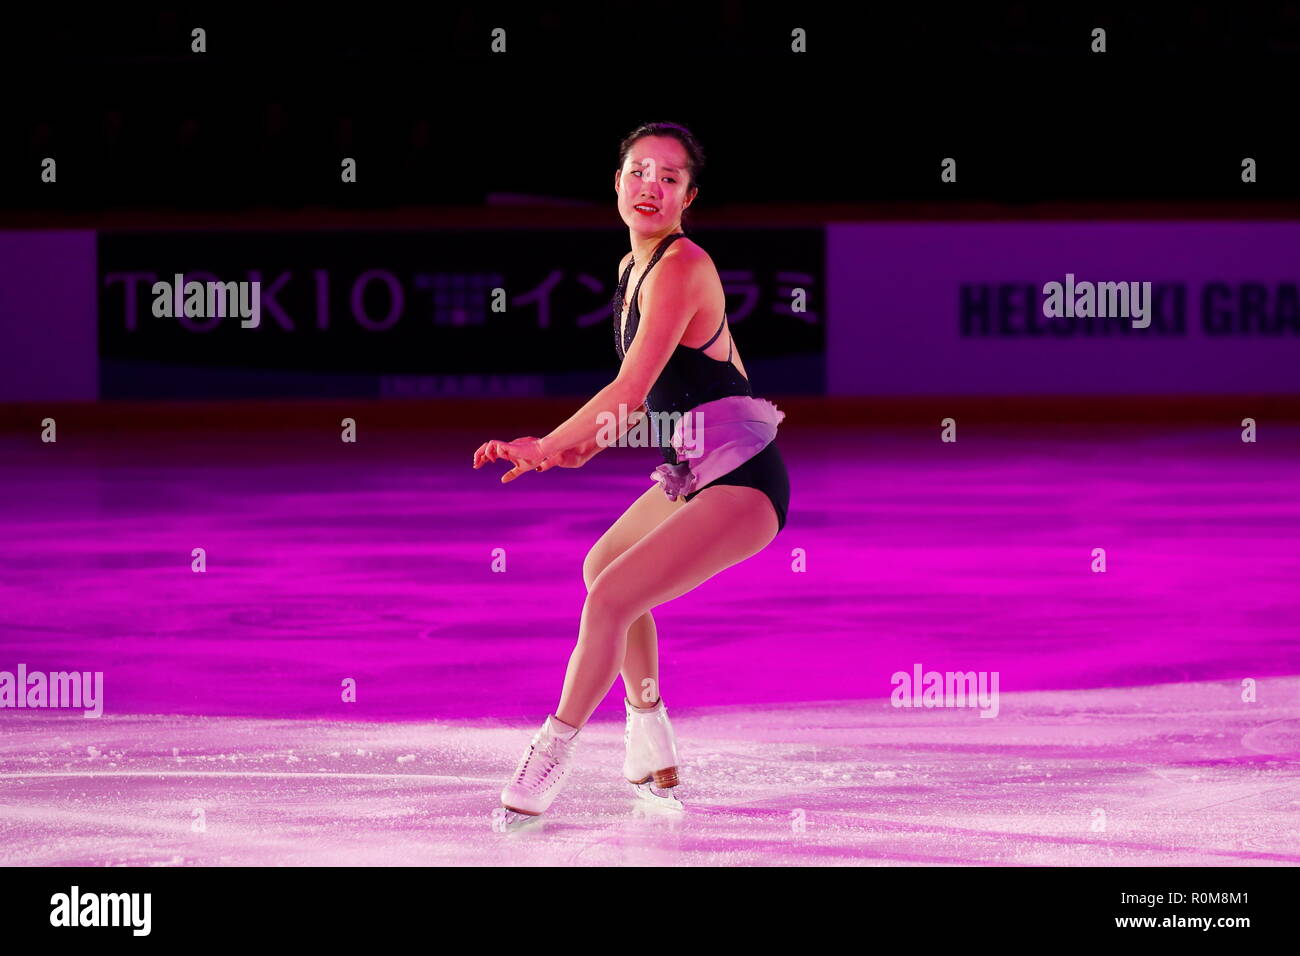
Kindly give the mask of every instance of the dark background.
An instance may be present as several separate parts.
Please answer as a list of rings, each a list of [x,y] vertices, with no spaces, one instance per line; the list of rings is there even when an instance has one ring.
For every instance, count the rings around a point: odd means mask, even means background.
[[[419,8],[292,8],[201,5],[78,10],[9,8],[0,41],[6,107],[0,213],[111,213],[125,211],[329,207],[379,210],[413,206],[498,206],[525,196],[612,208],[618,142],[639,123],[666,118],[692,127],[725,177],[703,176],[698,209],[797,202],[988,201],[1023,207],[1048,200],[1227,200],[1261,204],[1300,197],[1293,132],[1300,43],[1300,3],[1165,6],[1006,4],[958,8],[784,7],[739,3],[644,6],[545,4],[495,10],[465,3]],[[59,158],[58,190],[37,181],[40,157]],[[358,158],[359,183],[345,186],[337,180],[341,156]],[[946,155],[958,158],[958,183],[940,183],[937,162]],[[488,36],[495,25],[507,29],[507,54],[490,54]],[[1259,161],[1258,183],[1240,182],[1240,161],[1247,154]],[[789,53],[789,30],[808,29],[808,54]],[[189,53],[191,27],[206,28],[208,53]],[[1093,26],[1106,27],[1108,53],[1089,53]]]

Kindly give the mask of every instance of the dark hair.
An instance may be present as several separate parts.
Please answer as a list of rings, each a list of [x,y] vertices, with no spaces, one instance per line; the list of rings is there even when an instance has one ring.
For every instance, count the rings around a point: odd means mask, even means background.
[[[623,139],[619,149],[618,163],[620,170],[635,143],[642,138],[648,136],[659,136],[676,138],[682,145],[688,156],[688,172],[689,176],[688,189],[699,188],[699,180],[705,164],[705,155],[702,147],[691,131],[683,125],[669,122],[653,122],[640,125]],[[682,219],[682,227],[685,232],[688,211],[683,210]]]

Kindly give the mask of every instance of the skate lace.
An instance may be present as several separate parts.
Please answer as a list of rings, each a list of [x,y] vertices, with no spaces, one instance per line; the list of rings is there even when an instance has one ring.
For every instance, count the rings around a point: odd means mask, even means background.
[[[547,780],[550,775],[559,765],[563,742],[556,738],[552,738],[547,745],[537,741],[533,742],[528,753],[521,762],[516,775],[515,783],[532,790],[540,788]]]

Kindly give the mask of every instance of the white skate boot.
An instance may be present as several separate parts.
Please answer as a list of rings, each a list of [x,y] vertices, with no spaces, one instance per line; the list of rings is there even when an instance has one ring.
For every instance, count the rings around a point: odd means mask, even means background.
[[[664,703],[661,698],[652,709],[635,708],[625,696],[626,719],[624,776],[632,786],[636,796],[658,805],[680,809],[684,806],[670,791],[679,785],[677,755],[674,735]]]
[[[514,776],[501,793],[504,822],[509,826],[527,822],[544,812],[563,789],[572,765],[572,757],[576,744],[577,732],[573,732],[552,714],[547,719],[531,740],[518,765]]]

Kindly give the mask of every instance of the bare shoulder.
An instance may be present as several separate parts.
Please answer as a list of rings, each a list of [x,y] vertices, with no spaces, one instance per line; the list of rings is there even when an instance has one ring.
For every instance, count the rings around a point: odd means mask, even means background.
[[[633,254],[632,252],[628,252],[620,261],[617,274],[619,280],[621,281],[623,272],[624,272]]]
[[[670,247],[666,250],[663,259],[675,256],[684,261],[696,264],[713,262],[705,250],[689,236],[683,235],[681,239],[674,241]]]
[[[651,276],[662,268],[664,277],[672,276],[676,281],[685,281],[691,283],[705,282],[717,277],[717,271],[710,256],[688,236],[683,236],[681,239],[674,241],[662,255]]]

